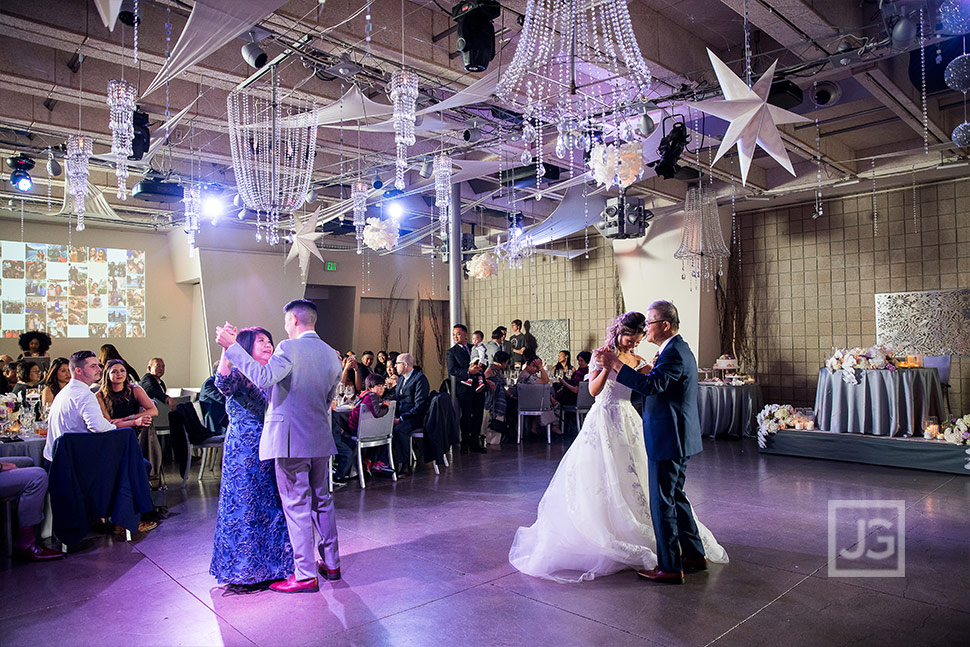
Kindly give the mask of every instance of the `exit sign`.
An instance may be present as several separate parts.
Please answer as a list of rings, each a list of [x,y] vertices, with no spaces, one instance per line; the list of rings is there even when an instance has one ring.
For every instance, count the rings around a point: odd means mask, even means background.
[[[337,271],[337,263],[335,262],[326,262],[325,266],[325,270],[328,271]]]

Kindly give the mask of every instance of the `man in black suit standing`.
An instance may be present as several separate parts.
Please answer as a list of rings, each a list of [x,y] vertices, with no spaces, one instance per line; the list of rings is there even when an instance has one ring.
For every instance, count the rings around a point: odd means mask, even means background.
[[[412,432],[422,427],[429,405],[430,386],[427,377],[414,367],[414,357],[409,353],[401,353],[396,358],[395,369],[399,376],[393,397],[397,404],[393,432],[393,446],[395,466],[399,475],[411,475],[409,438]]]
[[[471,365],[471,347],[467,344],[468,336],[467,327],[462,324],[456,324],[453,329],[453,337],[454,345],[447,352],[447,370],[455,391],[460,412],[461,444],[461,453],[466,454],[470,451],[485,453],[486,451],[478,441],[483,415],[485,393],[476,391],[474,387],[468,385],[469,377],[480,375],[485,367],[478,365]]]

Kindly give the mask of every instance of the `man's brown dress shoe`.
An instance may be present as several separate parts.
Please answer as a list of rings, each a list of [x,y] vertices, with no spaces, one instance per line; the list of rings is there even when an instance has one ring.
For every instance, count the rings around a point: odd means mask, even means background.
[[[685,572],[689,573],[708,570],[708,560],[702,556],[703,557],[690,559],[686,558],[682,558],[682,565]]]
[[[324,562],[318,560],[317,565],[318,573],[326,579],[330,581],[336,581],[341,579],[341,575],[340,568],[332,569],[327,568]]]
[[[663,571],[658,568],[647,570],[637,570],[638,575],[652,581],[675,584],[683,584],[685,580],[683,571],[672,572],[668,573]]]
[[[306,593],[317,592],[319,588],[316,577],[303,580],[297,580],[294,575],[289,576],[286,580],[272,583],[269,587],[275,591],[285,593]]]
[[[35,543],[32,543],[26,546],[13,547],[12,554],[13,558],[24,561],[45,561],[59,559],[64,556],[62,552],[49,549]]]

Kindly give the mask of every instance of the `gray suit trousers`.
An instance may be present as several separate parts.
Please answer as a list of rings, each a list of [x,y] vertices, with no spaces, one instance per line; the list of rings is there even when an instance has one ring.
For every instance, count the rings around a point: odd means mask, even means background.
[[[275,458],[276,478],[293,552],[296,579],[301,580],[317,577],[316,554],[320,556],[328,569],[339,569],[339,558],[337,534],[332,496],[329,491],[328,479],[329,457],[310,458]],[[321,540],[314,551],[314,528]]]

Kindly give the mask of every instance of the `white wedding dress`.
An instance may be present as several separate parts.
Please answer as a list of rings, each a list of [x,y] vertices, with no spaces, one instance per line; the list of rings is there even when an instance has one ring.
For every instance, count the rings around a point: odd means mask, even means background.
[[[562,459],[539,504],[537,521],[531,526],[518,528],[509,555],[510,563],[524,574],[565,583],[583,581],[629,569],[651,569],[657,566],[656,543],[648,501],[648,463],[644,443],[642,421],[630,401],[631,390],[615,381],[616,371],[611,371],[602,391],[596,398],[577,437]],[[707,527],[696,521],[706,555],[711,562],[727,563],[728,556]],[[637,370],[648,364],[644,360]]]

